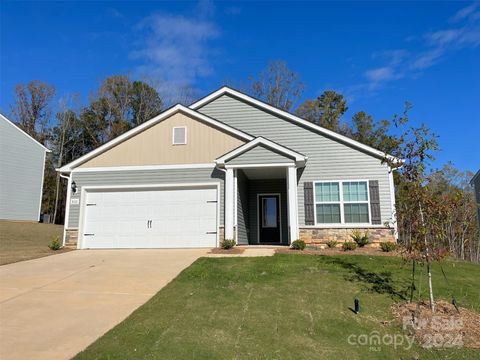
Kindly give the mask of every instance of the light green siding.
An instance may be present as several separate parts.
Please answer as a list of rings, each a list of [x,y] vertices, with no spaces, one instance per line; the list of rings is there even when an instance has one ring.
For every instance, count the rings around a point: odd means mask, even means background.
[[[260,145],[256,146],[226,162],[226,164],[231,165],[259,164],[270,164],[289,163],[293,164],[294,160],[284,155]]]
[[[238,236],[237,240],[238,244],[247,245],[248,243],[248,180],[244,174],[242,170],[237,170],[237,236]]]
[[[303,183],[307,181],[328,180],[379,180],[379,185],[382,223],[390,220],[392,216],[388,167],[381,163],[381,159],[374,157],[337,140],[302,127],[297,124],[255,107],[240,100],[227,95],[224,95],[201,107],[198,111],[255,136],[262,136],[307,156],[308,160],[305,169],[299,169],[298,196],[299,225],[304,227],[304,194]]]

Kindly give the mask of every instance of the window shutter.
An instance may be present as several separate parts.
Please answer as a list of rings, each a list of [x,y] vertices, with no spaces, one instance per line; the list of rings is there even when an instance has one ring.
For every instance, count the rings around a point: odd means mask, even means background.
[[[379,197],[379,187],[378,180],[370,180],[369,183],[370,204],[371,210],[371,223],[376,225],[381,224],[380,198]]]
[[[315,224],[314,213],[314,204],[313,183],[311,182],[304,182],[304,196],[305,218],[305,224],[308,225],[313,225]]]

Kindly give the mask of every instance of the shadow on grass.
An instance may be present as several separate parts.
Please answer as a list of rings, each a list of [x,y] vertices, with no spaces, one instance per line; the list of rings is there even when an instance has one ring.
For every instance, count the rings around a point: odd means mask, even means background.
[[[397,289],[393,281],[391,272],[384,272],[376,273],[365,269],[357,264],[341,258],[330,258],[323,259],[328,263],[336,265],[339,265],[350,272],[350,274],[344,277],[347,281],[363,283],[369,285],[369,291],[375,292],[381,294],[388,294],[394,299],[407,300],[408,284],[405,290]]]

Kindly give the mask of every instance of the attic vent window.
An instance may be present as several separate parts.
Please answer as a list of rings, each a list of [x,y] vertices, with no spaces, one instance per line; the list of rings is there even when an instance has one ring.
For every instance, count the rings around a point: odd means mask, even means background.
[[[173,145],[182,145],[187,144],[187,128],[185,127],[174,127],[173,130]]]

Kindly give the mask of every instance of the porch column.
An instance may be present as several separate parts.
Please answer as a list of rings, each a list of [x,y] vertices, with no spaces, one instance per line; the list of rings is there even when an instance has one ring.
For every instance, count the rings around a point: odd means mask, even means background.
[[[288,209],[289,238],[291,243],[299,237],[298,221],[297,198],[297,170],[295,166],[287,167],[287,187]]]
[[[225,239],[234,239],[234,200],[235,196],[234,191],[234,170],[230,168],[231,169],[226,169],[225,186],[225,224],[224,233]]]

